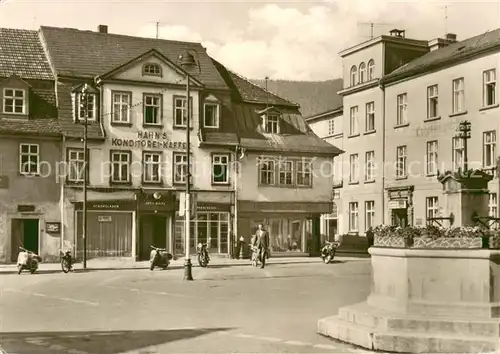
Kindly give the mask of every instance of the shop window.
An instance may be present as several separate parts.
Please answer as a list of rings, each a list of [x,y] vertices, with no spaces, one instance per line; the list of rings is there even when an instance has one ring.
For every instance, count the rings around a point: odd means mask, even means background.
[[[305,252],[304,227],[305,219],[277,218],[272,218],[270,219],[260,220],[256,219],[251,221],[251,233],[253,236],[257,232],[258,224],[261,223],[264,225],[264,229],[269,233],[271,252]]]

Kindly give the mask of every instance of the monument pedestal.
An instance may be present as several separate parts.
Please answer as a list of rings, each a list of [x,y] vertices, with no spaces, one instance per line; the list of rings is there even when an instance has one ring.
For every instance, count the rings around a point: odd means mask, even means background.
[[[371,293],[365,302],[340,308],[337,316],[324,317],[318,321],[318,333],[373,350],[414,353],[469,353],[492,352],[500,349],[500,250],[488,249],[397,248],[389,247],[370,247],[372,271]],[[454,215],[455,226],[470,226],[474,224],[472,215],[487,215],[487,183],[491,180],[491,176],[478,171],[464,176],[452,172],[439,177],[443,184],[446,212]]]

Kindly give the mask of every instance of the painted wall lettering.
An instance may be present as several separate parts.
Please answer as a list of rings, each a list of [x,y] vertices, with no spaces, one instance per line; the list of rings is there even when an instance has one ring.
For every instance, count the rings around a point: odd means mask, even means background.
[[[187,146],[185,142],[171,141],[165,140],[161,141],[151,140],[137,139],[133,139],[111,138],[111,146],[126,147],[134,148],[163,149],[179,149],[184,150]]]

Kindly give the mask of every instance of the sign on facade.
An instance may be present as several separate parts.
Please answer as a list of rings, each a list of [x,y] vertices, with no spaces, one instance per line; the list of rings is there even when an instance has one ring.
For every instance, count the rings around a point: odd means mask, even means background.
[[[60,233],[61,222],[46,222],[45,227],[47,233]]]
[[[405,200],[390,200],[388,204],[389,209],[405,209],[407,206],[407,201]]]
[[[98,222],[110,222],[112,221],[112,217],[110,216],[98,216]]]
[[[172,149],[185,150],[187,146],[185,141],[173,141],[168,139],[167,133],[163,132],[155,132],[139,131],[137,135],[136,139],[119,138],[111,138],[111,145],[119,147],[142,148],[165,149]]]

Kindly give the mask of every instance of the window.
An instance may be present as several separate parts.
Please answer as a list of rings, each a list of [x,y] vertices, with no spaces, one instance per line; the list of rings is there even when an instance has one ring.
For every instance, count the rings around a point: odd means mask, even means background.
[[[366,65],[363,61],[359,66],[359,83],[361,83],[365,82],[366,74]]]
[[[374,102],[370,102],[366,104],[366,126],[365,128],[366,132],[374,131],[375,129],[375,104]]]
[[[462,138],[454,137],[452,141],[452,160],[453,168],[454,170],[458,170],[459,168],[463,168],[464,158],[464,149],[463,140]]]
[[[397,163],[396,170],[396,177],[399,178],[403,178],[407,176],[407,149],[406,145],[402,146],[398,146],[397,149],[397,154],[396,159]]]
[[[153,152],[143,152],[143,183],[161,183],[161,153]]]
[[[131,152],[127,151],[116,151],[111,153],[112,170],[111,173],[111,182],[118,183],[125,183],[130,182],[130,178]]]
[[[335,133],[335,119],[333,118],[329,120],[328,125],[328,135],[334,135]]]
[[[264,122],[265,122],[264,126],[265,132],[269,133],[278,134],[279,132],[279,117],[280,116],[276,115],[269,114],[264,117]]]
[[[174,153],[173,156],[174,176],[174,178],[173,182],[176,183],[186,183],[187,173],[187,156],[186,154],[178,153]]]
[[[483,106],[488,107],[486,106],[491,106],[496,104],[496,69],[491,69],[483,72]]]
[[[439,208],[438,201],[438,197],[427,197],[426,200],[426,216],[427,220],[434,218],[438,216]]]
[[[177,127],[187,127],[187,102],[186,98],[182,97],[178,97],[174,98],[174,126]],[[191,112],[192,114],[192,109]]]
[[[490,168],[496,165],[496,160],[495,162],[496,157],[495,152],[496,154],[496,131],[489,131],[483,133],[483,168]]]
[[[27,108],[26,95],[26,91],[21,89],[16,89],[4,88],[3,93],[3,112],[10,114],[26,114]]]
[[[367,71],[367,80],[369,81],[374,79],[374,71],[375,67],[374,60],[372,59],[368,62]]]
[[[219,104],[215,103],[205,103],[204,106],[204,127],[213,128],[218,128],[219,126]]]
[[[145,94],[143,103],[144,109],[144,124],[158,125],[161,124],[161,95]]]
[[[453,113],[460,113],[465,111],[465,101],[464,82],[464,78],[460,78],[453,80]]]
[[[268,158],[261,158],[259,161],[259,167],[260,183],[264,185],[273,185],[275,182],[275,163],[274,159]]]
[[[497,193],[490,193],[489,196],[489,200],[488,205],[489,213],[488,215],[495,218],[498,217],[498,212],[497,197]]]
[[[360,231],[359,230],[359,224],[358,203],[356,202],[350,202],[349,205],[349,231],[354,232]]]
[[[67,158],[68,160],[68,165],[69,169],[68,174],[68,181],[75,182],[83,182],[84,178],[84,172],[85,162],[84,149],[69,149]]]
[[[433,118],[438,117],[438,85],[432,85],[434,86],[429,86],[427,89],[427,118]]]
[[[85,119],[85,115],[87,112],[87,120],[95,120],[96,118],[96,112],[97,108],[96,101],[96,94],[87,94],[87,106],[86,108],[81,99],[81,93],[77,93],[77,106],[78,118],[79,120],[83,120]]]
[[[296,184],[299,186],[308,186],[306,187],[312,186],[312,162],[305,159],[301,159],[303,160],[297,161],[296,178]]]
[[[112,105],[113,109],[112,116],[112,123],[130,123],[131,94],[122,92],[112,92]]]
[[[355,106],[350,108],[350,134],[351,136],[359,134],[358,125],[358,106]]]
[[[404,93],[397,96],[397,125],[403,125],[408,123],[407,112],[407,95],[408,94]]]
[[[20,174],[39,174],[39,164],[40,160],[39,151],[39,144],[20,144]]]
[[[357,68],[356,66],[352,66],[350,70],[350,86],[355,86],[357,83]]]
[[[373,201],[366,201],[365,204],[365,230],[367,230],[374,226],[375,206],[375,202]]]
[[[352,154],[351,153],[349,163],[350,161],[350,171],[349,180],[351,183],[355,183],[359,181],[359,163],[358,154]]]
[[[374,181],[375,179],[375,152],[373,151],[367,151],[365,155],[365,181]]]
[[[429,141],[428,143],[427,141],[426,163],[426,173],[428,176],[432,176],[437,174],[438,166],[438,141]]]
[[[224,154],[214,154],[212,157],[212,183],[217,184],[227,184],[229,181],[228,168],[229,170],[229,156]]]
[[[160,76],[162,71],[160,65],[153,63],[148,63],[143,66],[143,75],[147,75]]]
[[[293,185],[293,161],[285,160],[283,160],[278,162],[279,185],[283,185],[288,186]]]

